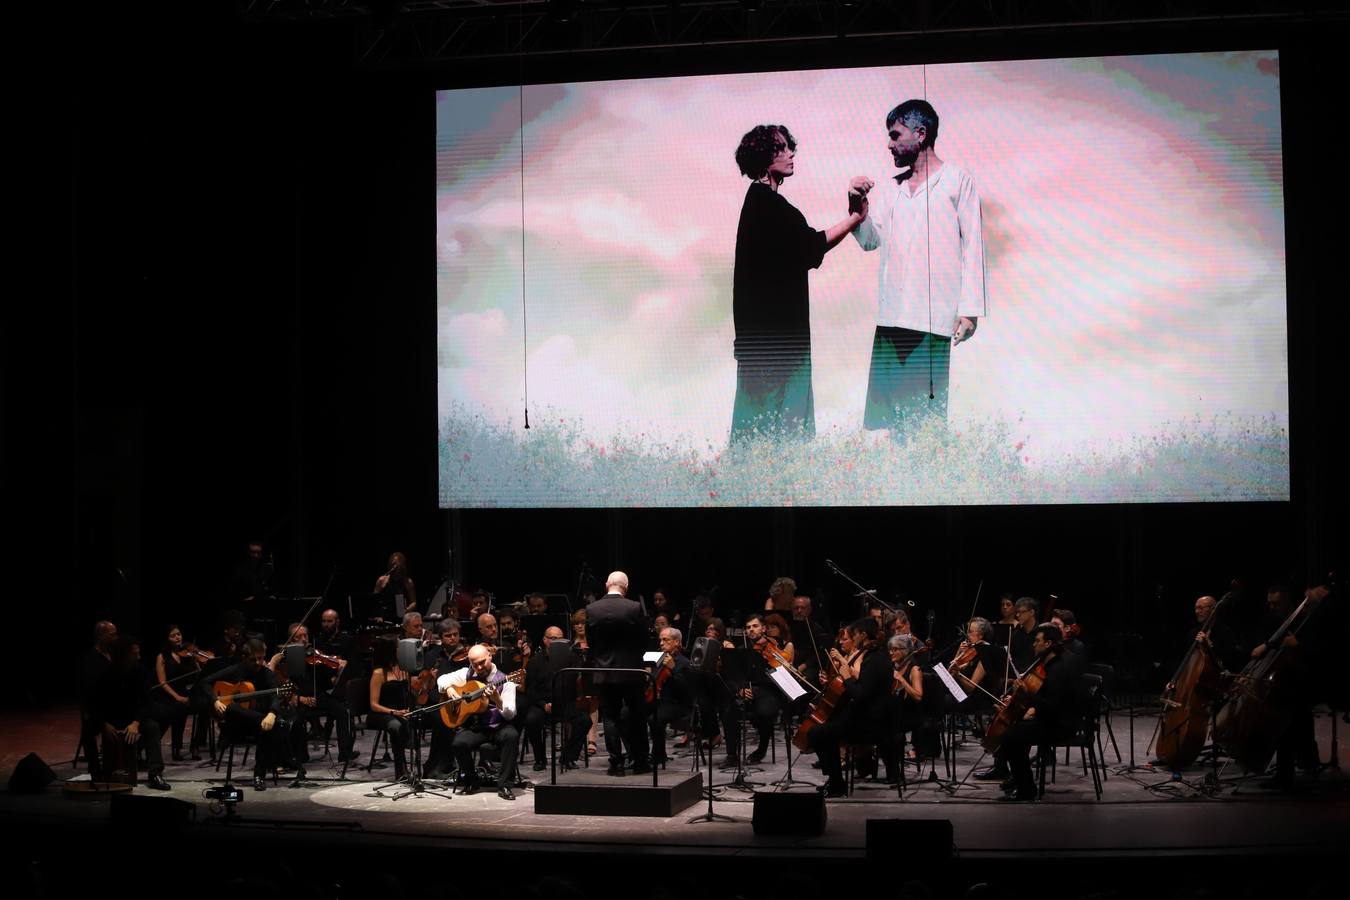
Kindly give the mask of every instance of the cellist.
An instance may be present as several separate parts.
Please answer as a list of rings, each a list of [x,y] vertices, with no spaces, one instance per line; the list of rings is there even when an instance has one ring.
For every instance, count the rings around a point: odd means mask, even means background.
[[[822,790],[826,797],[843,797],[848,791],[843,777],[839,749],[846,742],[879,742],[888,724],[894,667],[887,653],[879,646],[880,628],[876,619],[869,616],[855,622],[848,629],[857,658],[857,676],[844,673],[844,691],[839,710],[827,721],[814,727],[809,734],[810,745],[815,752],[827,781]]]
[[[1055,733],[1058,724],[1072,715],[1077,671],[1061,654],[1062,633],[1058,627],[1049,623],[1036,626],[1032,633],[1033,667],[1045,670],[1040,689],[1032,696],[1022,720],[1012,725],[1004,735],[996,753],[996,760],[1006,765],[1012,775],[1004,784],[1006,795],[999,800],[1027,801],[1036,799],[1037,791],[1030,764],[1030,750]],[[1024,674],[1012,683],[1010,692],[1003,702],[1008,703],[1016,691],[1028,689]]]

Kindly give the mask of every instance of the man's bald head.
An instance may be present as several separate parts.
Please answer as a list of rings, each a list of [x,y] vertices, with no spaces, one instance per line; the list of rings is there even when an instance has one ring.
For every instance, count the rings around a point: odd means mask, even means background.
[[[611,592],[626,595],[629,588],[629,580],[627,574],[621,571],[614,571],[606,578],[606,589]]]
[[[481,645],[473,645],[468,652],[468,661],[477,669],[490,662],[491,658],[491,652],[486,648]]]
[[[545,642],[551,642],[565,640],[565,636],[561,628],[557,626],[549,626],[545,631],[543,635]]]

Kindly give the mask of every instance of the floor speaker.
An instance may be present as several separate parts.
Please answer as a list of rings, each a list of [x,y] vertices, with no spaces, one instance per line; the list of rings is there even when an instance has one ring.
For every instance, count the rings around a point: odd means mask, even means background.
[[[954,833],[951,821],[946,819],[866,819],[866,860],[871,861],[894,859],[898,848],[903,847],[906,855],[927,861],[944,862],[951,858],[954,842]]]
[[[824,795],[816,790],[803,791],[755,791],[753,797],[753,810],[752,825],[754,834],[767,835],[819,836],[824,832],[827,820],[827,815]]]
[[[8,791],[13,794],[36,793],[44,789],[56,779],[55,774],[36,753],[30,752],[19,761],[8,782]]]

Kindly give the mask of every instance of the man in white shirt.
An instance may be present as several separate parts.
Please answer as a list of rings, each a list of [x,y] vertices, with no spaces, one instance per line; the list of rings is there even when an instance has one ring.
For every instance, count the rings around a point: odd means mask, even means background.
[[[946,416],[950,348],[971,338],[986,310],[984,260],[979,196],[968,173],[935,154],[939,120],[936,111],[924,100],[910,99],[896,107],[887,116],[888,146],[896,167],[904,171],[876,187],[866,176],[853,178],[849,190],[850,209],[865,216],[852,233],[864,251],[881,251],[879,308],[870,368],[864,420],[866,429],[897,429],[910,416],[927,411]]]
[[[493,665],[491,652],[481,645],[474,645],[468,652],[469,668],[457,670],[439,678],[437,682],[438,691],[452,699],[460,697],[467,681],[476,681],[486,685],[487,712],[469,719],[453,738],[451,749],[464,779],[465,793],[471,794],[477,791],[479,784],[473,761],[473,753],[484,743],[490,741],[497,745],[500,756],[498,771],[498,795],[504,799],[515,800],[512,788],[517,779],[516,762],[519,733],[513,722],[517,712],[516,685]]]

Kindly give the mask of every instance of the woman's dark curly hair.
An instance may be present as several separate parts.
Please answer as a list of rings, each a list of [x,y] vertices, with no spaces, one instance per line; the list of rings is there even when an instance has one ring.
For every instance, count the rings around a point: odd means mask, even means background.
[[[785,125],[759,125],[744,135],[735,153],[736,161],[741,173],[753,180],[758,180],[766,174],[776,155],[785,148],[796,150],[796,142]]]

